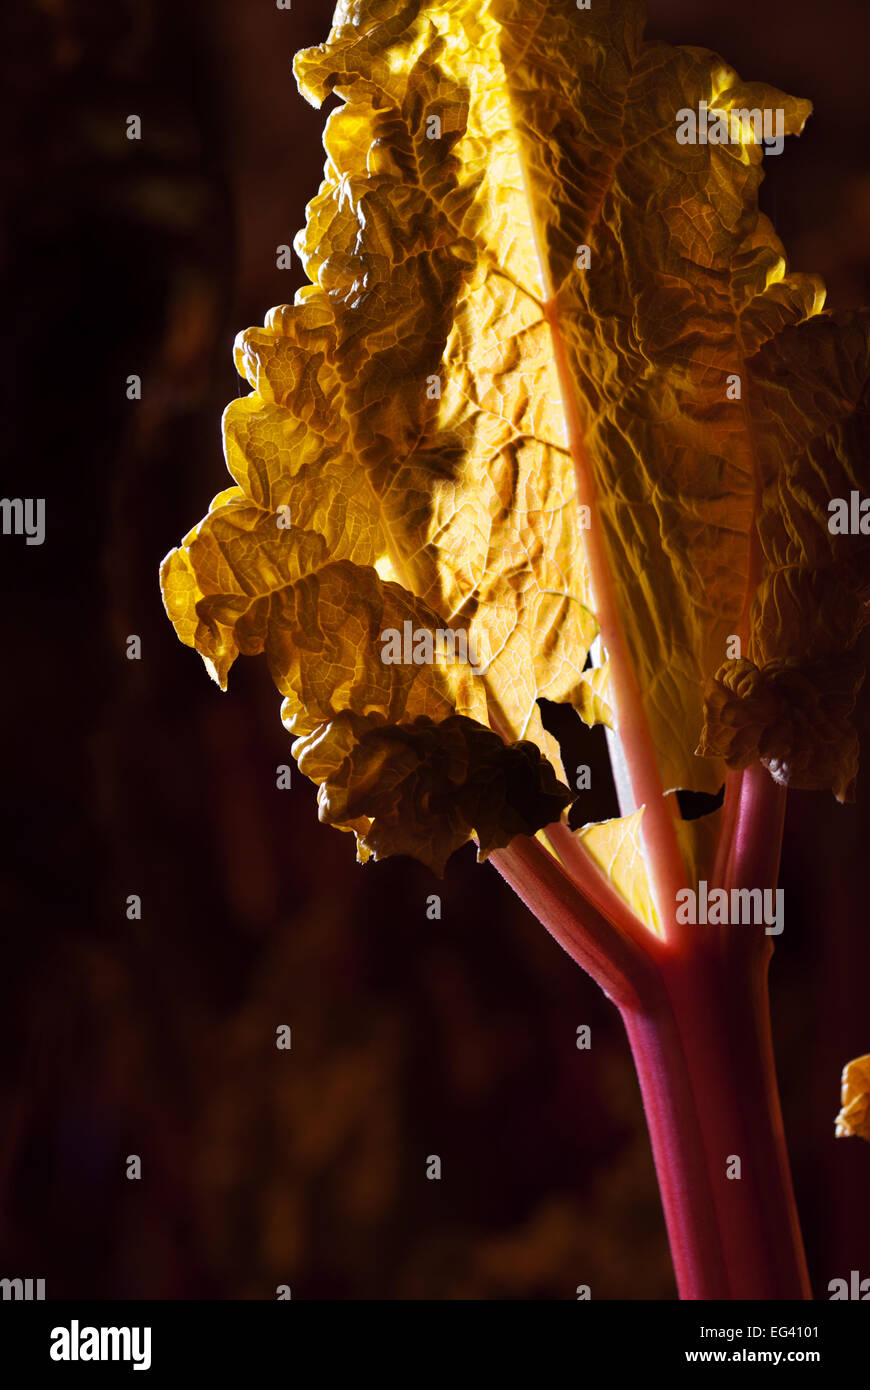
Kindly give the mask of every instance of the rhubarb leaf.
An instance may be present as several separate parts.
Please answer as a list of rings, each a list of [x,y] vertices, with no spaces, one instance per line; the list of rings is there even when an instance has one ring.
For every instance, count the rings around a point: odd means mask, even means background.
[[[571,703],[583,717],[652,747],[661,785],[716,792],[727,769],[760,757],[783,782],[852,792],[856,744],[847,718],[861,674],[852,652],[870,592],[868,540],[827,530],[827,500],[851,486],[868,490],[868,317],[824,314],[818,278],[786,272],[783,248],[757,204],[763,151],[756,141],[681,143],[676,134],[681,111],[759,109],[781,112],[783,133],[799,134],[811,107],[768,86],[746,83],[712,52],[644,42],[641,0],[604,0],[581,12],[572,0],[341,1],[328,42],[297,55],[294,73],[308,100],[342,99],[325,124],[325,176],[296,244],[311,283],[236,342],[236,365],[254,391],[225,412],[226,461],[236,483],[163,565],[164,600],[181,639],[200,651],[223,686],[236,654],[266,651],[300,764],[319,785],[322,818],[357,833],[361,857],[410,851],[435,864],[474,830],[482,851],[540,827],[567,793],[557,747],[540,723],[538,698]],[[384,664],[383,631],[461,631],[477,655],[477,672],[445,662]],[[690,880],[709,870],[711,827],[690,821],[678,833]],[[607,645],[622,630],[631,670]],[[587,670],[590,647],[602,635],[601,664]],[[644,905],[645,880],[622,891]]]

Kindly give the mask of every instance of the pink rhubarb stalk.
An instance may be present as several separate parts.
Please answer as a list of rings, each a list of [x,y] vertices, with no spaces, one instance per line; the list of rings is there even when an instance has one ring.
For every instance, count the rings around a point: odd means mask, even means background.
[[[790,1176],[777,1088],[769,1019],[767,975],[773,944],[760,925],[676,927],[673,916],[664,942],[638,920],[597,870],[565,825],[546,832],[562,863],[537,840],[520,836],[490,860],[568,953],[594,978],[620,1010],[638,1074],[680,1297],[684,1299],[808,1299],[811,1295]],[[759,764],[736,776],[733,815],[725,822],[732,844],[722,852],[729,867],[723,887],[776,888],[786,795]]]

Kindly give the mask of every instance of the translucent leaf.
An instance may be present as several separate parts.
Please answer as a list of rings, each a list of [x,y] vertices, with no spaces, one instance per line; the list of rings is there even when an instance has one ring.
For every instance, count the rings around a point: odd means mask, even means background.
[[[301,759],[321,786],[321,815],[358,835],[361,855],[436,846],[431,863],[472,827],[488,845],[550,813],[562,763],[538,713],[538,698],[570,702],[587,721],[613,724],[626,679],[609,662],[584,670],[599,629],[588,555],[591,525],[599,528],[638,693],[628,717],[648,732],[663,786],[716,792],[729,768],[760,758],[780,781],[852,795],[857,751],[849,716],[861,673],[853,651],[870,593],[870,537],[830,533],[828,500],[869,489],[868,315],[825,315],[819,279],[787,271],[782,244],[757,206],[763,151],[757,142],[684,144],[676,139],[677,112],[709,107],[782,111],[785,133],[800,133],[810,104],[740,76],[712,52],[644,42],[641,0],[615,0],[580,12],[573,0],[342,1],[327,43],[297,55],[293,70],[308,100],[342,99],[326,120],[324,178],[295,243],[311,282],[236,342],[236,366],[254,390],[224,414],[226,460],[235,483],[163,566],[165,604],[182,640],[198,649],[222,686],[238,653],[266,652]],[[383,664],[381,632],[408,622],[413,630],[462,632],[478,666]],[[707,871],[711,828],[690,822],[679,833],[690,874]],[[410,771],[411,749],[466,766],[458,783]],[[473,789],[491,779],[494,756],[511,791],[492,815]],[[401,832],[385,801],[387,787],[416,812]],[[581,473],[596,498],[595,516],[584,516],[576,495]],[[735,632],[746,637],[741,658],[725,657]],[[527,778],[528,745],[537,750],[537,771]],[[453,785],[464,789],[453,807],[443,800]]]
[[[588,852],[639,917],[656,931],[660,930],[660,922],[654,906],[640,840],[640,826],[643,812],[641,808],[629,816],[590,824],[579,829],[576,834]]]

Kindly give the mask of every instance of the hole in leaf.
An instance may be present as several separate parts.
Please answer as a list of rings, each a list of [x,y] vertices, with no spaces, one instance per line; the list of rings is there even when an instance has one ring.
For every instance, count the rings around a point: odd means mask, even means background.
[[[613,819],[621,815],[609,760],[604,726],[587,727],[571,705],[552,702],[542,698],[538,702],[543,726],[558,742],[568,784],[577,797],[569,809],[569,826],[574,829],[591,822]],[[589,786],[578,790],[578,769],[587,768]]]
[[[696,820],[719,809],[724,802],[724,783],[717,793],[710,793],[685,789],[677,789],[674,794],[676,795],[681,819],[685,821]]]

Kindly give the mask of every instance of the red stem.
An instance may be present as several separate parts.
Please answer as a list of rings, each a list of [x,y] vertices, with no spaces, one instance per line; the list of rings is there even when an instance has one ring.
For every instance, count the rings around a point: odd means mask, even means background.
[[[620,1009],[633,1057],[644,1107],[679,1295],[683,1299],[723,1298],[727,1280],[716,1207],[683,1038],[670,1000],[663,989],[658,1000],[647,999],[642,1007]]]
[[[734,843],[734,834],[739,806],[743,773],[729,770],[726,776],[724,801],[722,809],[722,816],[711,882],[714,887],[724,886],[727,880]]]
[[[709,1228],[683,1219],[683,1194],[677,1193],[674,1210],[669,1212],[670,1194],[662,1188],[669,1233],[689,1225],[699,1243],[694,1273],[678,1251],[674,1253],[681,1298],[809,1299],[811,1292],[792,1187],[775,1072],[767,984],[773,944],[762,923],[689,928],[694,934],[662,971],[682,1045],[680,1063],[685,1062],[690,1075],[695,1114],[680,1116],[678,1134],[696,1124],[706,1157],[705,1175],[694,1170],[694,1181],[705,1182],[717,1214],[718,1241],[711,1245]],[[715,878],[722,872],[726,888],[776,889],[784,824],[786,793],[759,763],[733,777]],[[673,1061],[663,1069],[657,1051],[648,1056],[648,1041],[629,1015],[626,1024],[643,1092],[654,1082],[669,1089]],[[645,1100],[657,1167],[667,1162],[675,1133]],[[675,1084],[678,1104],[686,1089],[680,1076]]]
[[[790,1176],[775,1075],[767,993],[767,967],[772,949],[760,926],[731,926],[724,952],[719,942],[704,943],[692,960],[672,964],[663,974],[668,999],[655,1013],[647,1007],[639,1017],[629,1007],[621,1009],[638,1072],[657,1169],[680,1295],[684,1299],[803,1299],[811,1297]]]
[[[516,836],[507,848],[490,853],[489,860],[560,945],[596,982],[617,1005],[636,1002],[650,967],[642,952],[580,893],[553,856],[534,837]]]
[[[647,954],[655,958],[660,944],[660,938],[652,933],[651,928],[637,915],[589,853],[576,833],[562,820],[546,827],[545,833],[555,852],[564,865],[565,871],[586,899],[594,905],[602,915],[617,926]]]
[[[604,894],[583,860],[572,860],[566,838],[557,831],[552,841],[568,856],[567,869],[596,895],[593,907],[553,856],[537,840],[518,836],[507,849],[490,856],[497,868],[570,955],[592,975],[620,1009],[639,1077],[680,1296],[684,1299],[809,1299],[811,1295],[793,1194],[777,1089],[766,980],[773,945],[763,923],[683,927],[663,942],[649,930],[644,938],[625,903]],[[727,827],[732,844],[720,853],[727,888],[776,889],[786,794],[759,764],[733,780]]]
[[[743,771],[741,778],[739,800],[727,881],[729,887],[775,886],[778,878],[785,815],[786,787],[776,784],[762,764],[756,764]]]

